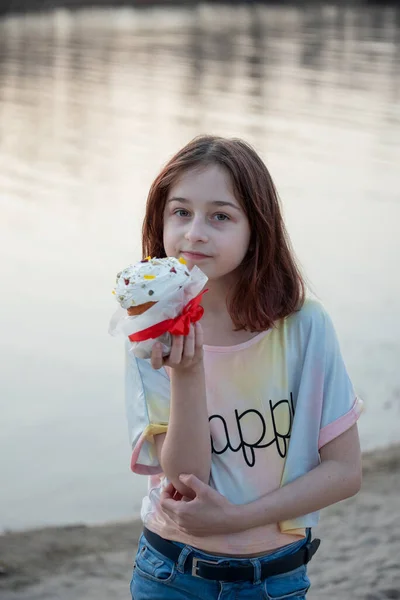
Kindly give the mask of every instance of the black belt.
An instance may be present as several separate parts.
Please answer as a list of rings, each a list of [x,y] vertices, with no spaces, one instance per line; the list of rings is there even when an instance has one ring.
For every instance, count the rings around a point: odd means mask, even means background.
[[[193,576],[211,580],[215,580],[231,582],[236,581],[254,581],[255,577],[255,573],[253,565],[231,567],[218,565],[218,561],[206,560],[188,554],[185,564],[185,572],[190,572]],[[320,540],[316,538],[307,543],[293,554],[276,559],[261,565],[261,579],[265,579],[272,576],[290,572],[308,563],[317,550],[320,544]],[[151,546],[159,552],[176,563],[182,551],[180,547],[152,532],[145,527],[143,532],[145,537]],[[227,556],[226,560],[231,560]]]

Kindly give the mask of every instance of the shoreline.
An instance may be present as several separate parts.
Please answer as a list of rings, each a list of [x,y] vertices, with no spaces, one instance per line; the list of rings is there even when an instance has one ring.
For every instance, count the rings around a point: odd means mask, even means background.
[[[400,598],[400,570],[398,560],[400,553],[400,524],[396,518],[400,493],[400,444],[363,453],[363,470],[364,476],[362,489],[356,496],[323,510],[320,524],[313,533],[322,539],[321,548],[309,566],[309,572],[312,583],[308,598],[316,600],[328,600],[334,597],[342,600],[382,598]],[[137,520],[92,526],[74,525],[2,533],[0,537],[0,595],[3,600],[36,600],[55,597],[65,600],[82,596],[87,600],[112,598],[116,600],[129,597],[129,584],[135,550],[143,524]]]
[[[46,0],[26,2],[26,0],[0,0],[0,18],[13,15],[43,13],[62,9],[72,11],[91,9],[99,9],[104,8],[108,9],[129,8],[141,10],[146,9],[160,8],[195,7],[202,2],[198,0],[87,0],[83,3],[78,0]],[[389,6],[397,4],[394,0],[385,0],[381,3],[376,0],[346,0],[345,5],[350,7],[355,6],[364,6],[368,7],[381,6]],[[218,4],[235,6],[259,3],[273,6],[280,3],[275,0],[218,0]],[[302,0],[284,0],[281,4],[288,6],[302,7],[307,4]]]

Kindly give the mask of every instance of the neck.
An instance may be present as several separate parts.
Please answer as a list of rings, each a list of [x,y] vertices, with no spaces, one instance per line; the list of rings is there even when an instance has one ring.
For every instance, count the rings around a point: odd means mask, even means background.
[[[228,314],[227,305],[227,299],[229,292],[232,288],[233,282],[226,279],[220,279],[216,280],[209,280],[205,287],[209,291],[202,297],[202,305],[207,316],[216,316],[216,317]]]

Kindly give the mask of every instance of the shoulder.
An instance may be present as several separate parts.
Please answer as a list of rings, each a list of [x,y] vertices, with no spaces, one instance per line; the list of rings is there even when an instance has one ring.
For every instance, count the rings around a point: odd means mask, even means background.
[[[318,330],[325,330],[330,323],[330,318],[323,304],[317,299],[307,296],[301,308],[297,311],[288,316],[285,320],[288,327],[295,329],[301,329],[305,331]]]

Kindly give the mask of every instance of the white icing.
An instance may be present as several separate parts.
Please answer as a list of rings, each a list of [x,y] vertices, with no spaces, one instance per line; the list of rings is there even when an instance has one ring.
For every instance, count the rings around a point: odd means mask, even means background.
[[[161,298],[175,290],[187,284],[191,276],[187,266],[174,257],[168,257],[166,258],[154,258],[144,262],[140,262],[130,265],[117,275],[117,280],[115,290],[115,296],[122,308],[126,309],[132,306],[137,306],[149,302],[158,302]],[[154,276],[154,279],[146,279],[145,276]]]

